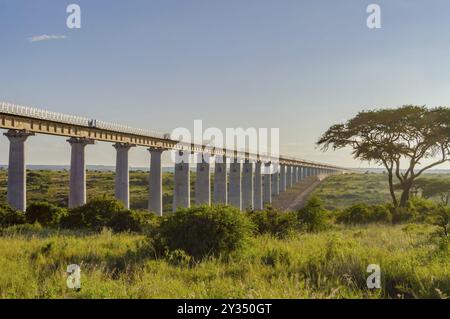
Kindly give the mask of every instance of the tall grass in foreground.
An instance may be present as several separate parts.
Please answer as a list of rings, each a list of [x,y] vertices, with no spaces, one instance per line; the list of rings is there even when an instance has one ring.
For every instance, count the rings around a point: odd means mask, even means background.
[[[174,265],[165,260],[155,258],[143,235],[102,233],[61,232],[38,229],[20,232],[13,229],[5,232],[0,239],[0,298],[344,298],[447,298],[450,294],[450,257],[448,246],[429,238],[434,230],[432,226],[410,224],[406,225],[341,228],[315,234],[303,234],[281,240],[267,236],[261,236],[251,239],[252,243],[242,251],[225,260],[218,258],[210,258],[193,265]],[[382,273],[382,290],[369,290],[366,286],[366,269],[369,264],[380,264]],[[66,267],[73,263],[80,264],[82,289],[78,292],[66,288]]]

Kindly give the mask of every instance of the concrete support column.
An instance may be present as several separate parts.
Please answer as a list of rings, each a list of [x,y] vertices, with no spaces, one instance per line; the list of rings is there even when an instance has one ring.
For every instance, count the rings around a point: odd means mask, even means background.
[[[195,194],[196,205],[211,205],[211,195],[210,172],[210,162],[209,155],[205,154],[198,154],[196,175]]]
[[[302,173],[303,167],[299,166],[297,169],[297,178],[298,182],[302,181]]]
[[[292,170],[292,174],[293,184],[296,184],[298,182],[297,175],[297,171],[298,167],[297,166],[293,166]]]
[[[254,199],[253,176],[253,163],[248,160],[247,159],[243,165],[242,176],[242,208],[243,210],[252,209],[254,208]]]
[[[150,164],[149,187],[149,195],[148,210],[160,216],[164,215],[163,214],[162,191],[162,163],[161,159],[164,149],[160,148],[149,148],[150,156]]]
[[[35,134],[24,131],[10,130],[8,132],[3,134],[10,140],[9,150],[8,181],[7,199],[10,206],[15,209],[21,211],[26,211],[26,175],[25,152],[25,142],[28,137]]]
[[[190,208],[190,174],[189,161],[190,153],[183,151],[176,151],[176,159],[174,175],[174,181],[173,204],[173,211],[175,211],[179,208]]]
[[[279,167],[278,165],[274,165],[274,170],[271,175],[272,182],[271,180],[272,188],[272,195],[275,196],[279,195],[280,192],[279,187]]]
[[[286,188],[291,188],[292,186],[292,168],[291,166],[287,166],[286,173]]]
[[[311,167],[307,167],[306,170],[306,177],[312,176],[311,175]]]
[[[280,165],[280,176],[279,181],[280,179],[279,189],[280,193],[286,191],[286,165]]]
[[[271,175],[271,163],[265,163],[264,171],[263,186],[263,201],[264,205],[271,204],[272,202],[272,194]]]
[[[69,206],[69,208],[73,208],[84,205],[86,202],[86,176],[85,153],[85,146],[91,144],[95,144],[95,141],[90,139],[84,138],[77,138],[73,137],[67,140],[71,146],[71,153],[70,176]]]
[[[241,176],[241,163],[239,159],[234,159],[230,166],[230,173],[229,180],[230,178],[229,187],[229,204],[242,210],[242,202],[241,181],[242,183]]]
[[[128,155],[130,148],[135,146],[127,143],[116,143],[112,145],[116,150],[116,162],[115,185],[115,198],[123,203],[128,210],[130,206],[129,199],[129,166]]]
[[[213,198],[215,204],[227,204],[227,171],[226,156],[217,156],[215,166],[214,187],[214,191]]]
[[[264,208],[263,204],[262,183],[262,168],[261,161],[257,161],[255,165],[254,189],[254,209],[257,210],[261,210]]]

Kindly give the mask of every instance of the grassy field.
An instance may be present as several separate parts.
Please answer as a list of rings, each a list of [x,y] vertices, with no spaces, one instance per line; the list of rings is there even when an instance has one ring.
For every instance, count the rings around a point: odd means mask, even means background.
[[[324,203],[327,209],[333,210],[350,206],[354,204],[362,203],[371,204],[385,204],[391,202],[386,174],[366,173],[368,174],[350,174],[330,176],[310,195],[319,197]],[[426,174],[422,177],[437,179],[444,178],[450,178],[450,175]],[[438,198],[431,198],[438,203]]]
[[[353,227],[334,226],[329,230],[316,234],[299,233],[283,240],[264,235],[251,238],[245,249],[234,254],[228,259],[211,258],[194,265],[174,264],[156,257],[145,235],[128,233],[114,234],[107,230],[100,233],[44,229],[32,225],[13,227],[2,230],[0,238],[0,298],[425,298],[448,298],[450,294],[450,256],[448,243],[433,236],[434,226],[417,224],[394,225],[376,225]],[[330,210],[363,202],[370,204],[389,202],[385,178],[382,174],[337,175],[324,181],[314,194],[321,198]],[[28,173],[28,201],[48,201],[66,207],[68,190],[68,172],[33,171]],[[113,196],[114,182],[113,173],[89,171],[87,178],[88,197]],[[148,172],[131,172],[131,188],[132,208],[146,208],[148,192]],[[82,289],[77,292],[66,287],[66,269],[69,264],[81,265]],[[368,264],[380,264],[382,275],[382,289],[369,290],[366,285]],[[165,210],[170,210],[173,185],[171,173],[164,173],[163,180]],[[6,171],[0,171],[0,202],[5,202],[6,184]]]
[[[450,256],[447,251],[439,249],[437,243],[429,239],[433,227],[422,225],[402,226],[375,226],[336,229],[318,234],[303,234],[284,240],[263,236],[252,239],[247,248],[226,260],[210,259],[193,266],[169,264],[166,260],[156,259],[152,256],[152,250],[145,245],[145,236],[128,234],[112,234],[107,231],[100,234],[72,233],[62,233],[47,231],[34,231],[30,234],[11,231],[0,238],[0,298],[343,298],[421,298],[425,297],[444,298],[450,294]],[[66,267],[74,262],[81,267],[81,290],[77,292],[66,287]],[[382,289],[369,290],[366,286],[367,268],[368,264],[379,264],[382,272]]]

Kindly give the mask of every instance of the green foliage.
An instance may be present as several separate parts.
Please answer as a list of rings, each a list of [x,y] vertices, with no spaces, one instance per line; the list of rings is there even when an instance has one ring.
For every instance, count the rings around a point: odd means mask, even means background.
[[[151,224],[154,217],[151,213],[137,212],[127,210],[121,202],[114,199],[96,198],[84,205],[73,209],[70,209],[68,214],[62,218],[60,223],[62,227],[72,229],[87,229],[96,231],[100,231],[104,228],[110,228],[114,231],[118,232],[123,231],[142,231],[146,226]]]
[[[107,223],[107,227],[111,228],[114,231],[119,232],[123,231],[142,232],[147,231],[155,225],[157,217],[155,214],[145,211],[121,210],[112,214],[110,221]]]
[[[438,179],[434,178],[419,178],[415,183],[415,187],[422,190],[422,196],[428,199],[430,198],[437,197],[441,200],[441,204],[448,205],[450,202],[450,178],[442,178]]]
[[[292,261],[291,260],[292,258],[290,254],[287,250],[279,248],[273,248],[269,250],[268,249],[267,253],[262,256],[261,260],[264,265],[273,266],[271,267],[282,266],[290,266]]]
[[[250,239],[247,249],[229,259],[207,258],[200,263],[192,263],[188,254],[181,251],[174,252],[166,258],[155,258],[146,243],[146,236],[134,233],[123,233],[51,230],[45,235],[40,231],[35,235],[10,234],[0,237],[0,263],[2,271],[0,278],[0,294],[3,299],[15,298],[102,299],[195,298],[289,298],[293,299],[312,298],[342,299],[381,298],[448,298],[450,294],[450,259],[448,253],[448,242],[441,238],[430,240],[436,227],[419,223],[407,233],[403,230],[407,225],[368,225],[349,228],[339,227],[320,233],[305,233],[281,240],[269,235],[264,235]],[[67,289],[63,275],[71,262],[82,266],[82,289],[78,291]],[[366,289],[367,265],[373,263],[380,264],[382,271],[382,289]]]
[[[27,223],[33,224],[37,222],[43,226],[58,226],[61,218],[67,214],[67,210],[61,208],[51,204],[44,202],[40,202],[38,203],[33,203],[28,206],[25,214]]]
[[[166,256],[167,261],[171,264],[177,266],[188,266],[190,265],[192,261],[192,257],[184,251],[180,249],[176,249],[172,251],[167,251]]]
[[[216,256],[220,255],[225,257],[234,251],[242,247],[251,233],[252,227],[251,223],[241,211],[235,208],[226,206],[199,206],[187,209],[180,209],[175,212],[163,218],[157,230],[157,238],[154,238],[155,246],[160,250],[167,250],[169,251],[182,250],[191,256],[197,261],[207,256]]]
[[[298,229],[298,223],[296,214],[292,212],[281,212],[270,206],[265,209],[267,210],[259,211],[251,211],[247,213],[248,216],[252,222],[255,226],[255,231],[259,234],[269,234],[278,238],[285,238],[292,233]]]
[[[392,223],[392,215],[390,211],[387,206],[380,205],[376,205],[356,204],[345,209],[337,213],[336,222],[348,225],[353,225],[375,223]]]
[[[447,207],[443,205],[441,205],[436,209],[434,219],[434,225],[438,226],[439,227],[438,231],[438,235],[442,237],[450,237],[449,235],[450,231],[450,208]]]
[[[319,198],[315,197],[311,197],[303,208],[298,211],[297,216],[299,223],[306,228],[306,231],[311,232],[316,232],[321,231],[329,227],[329,215],[322,202]]]
[[[25,215],[23,212],[17,211],[11,208],[10,206],[6,205],[1,205],[0,208],[0,227],[4,228],[5,227],[13,226],[14,225],[18,225],[26,223]]]

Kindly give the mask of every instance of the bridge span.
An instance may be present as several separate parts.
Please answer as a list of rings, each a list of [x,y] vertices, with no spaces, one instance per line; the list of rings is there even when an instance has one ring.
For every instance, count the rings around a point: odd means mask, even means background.
[[[37,134],[44,134],[66,137],[71,149],[70,174],[69,209],[86,204],[86,178],[85,147],[98,141],[111,142],[116,151],[115,197],[129,207],[129,174],[128,153],[132,147],[143,146],[148,148],[150,154],[149,199],[148,210],[162,216],[162,167],[161,157],[163,152],[171,150],[176,152],[177,159],[174,165],[174,188],[173,209],[190,206],[190,175],[189,154],[196,154],[200,160],[196,163],[195,200],[197,205],[215,203],[227,204],[243,209],[263,209],[264,205],[272,203],[272,198],[309,176],[338,174],[345,172],[346,168],[285,156],[274,156],[182,142],[171,139],[168,135],[144,129],[133,128],[129,126],[47,111],[35,108],[0,102],[0,128],[8,130],[4,135],[9,139],[8,185],[7,193],[8,203],[14,208],[23,212],[26,208],[26,172],[25,143],[28,138]],[[211,197],[210,164],[209,156],[215,158],[214,179],[214,191]],[[276,170],[270,169],[276,166]]]

